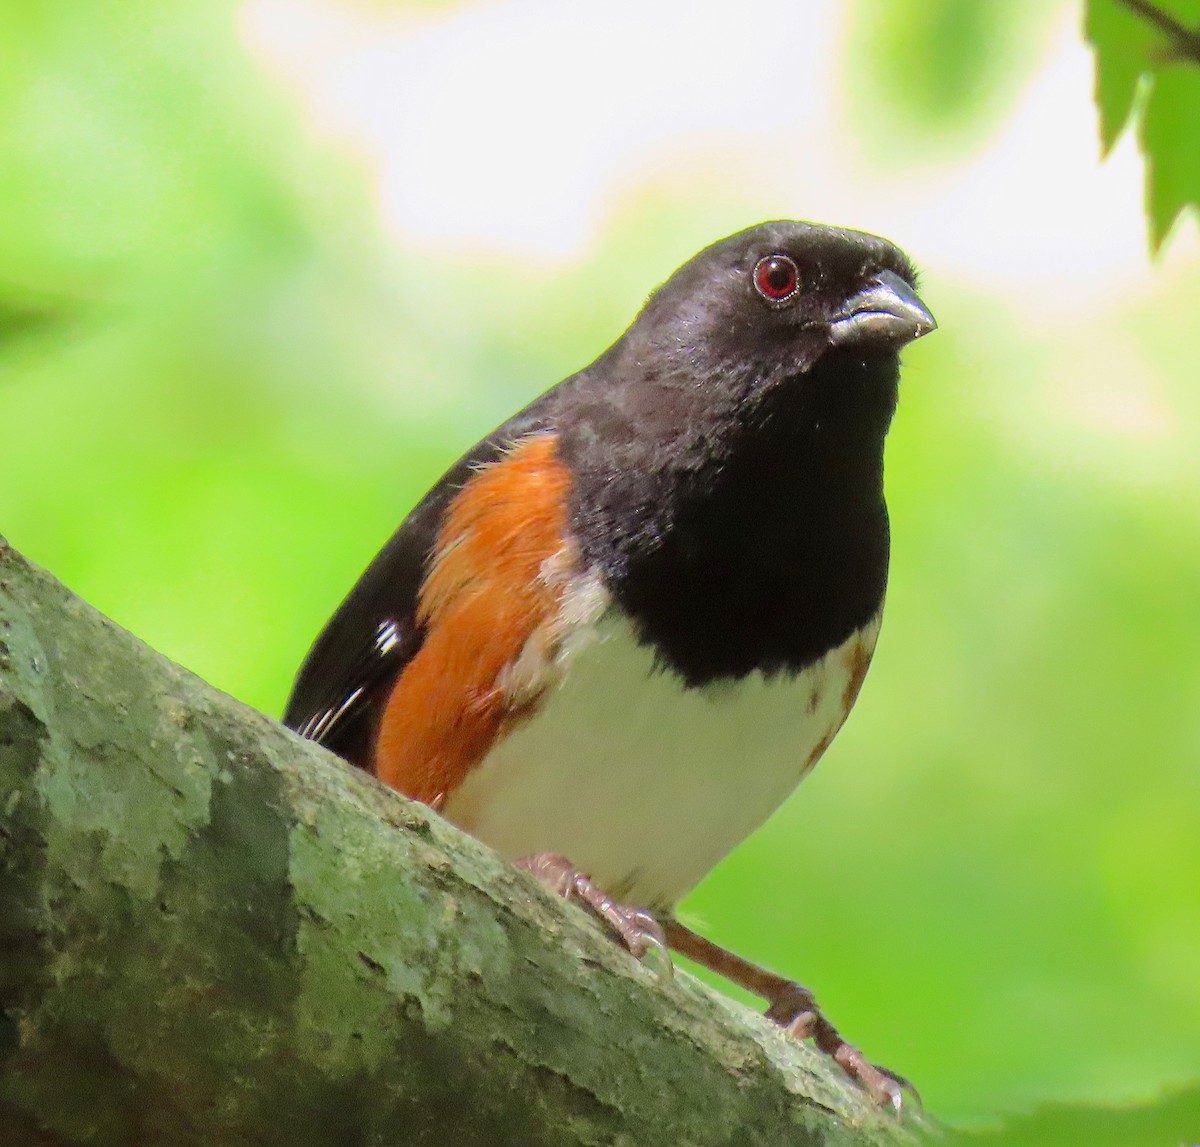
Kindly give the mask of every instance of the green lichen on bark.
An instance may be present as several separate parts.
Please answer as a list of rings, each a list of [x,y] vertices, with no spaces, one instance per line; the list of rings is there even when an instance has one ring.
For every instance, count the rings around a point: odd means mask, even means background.
[[[0,1142],[7,1144],[196,1145],[502,1144],[885,1144],[911,1141],[917,1125],[879,1112],[820,1058],[683,974],[663,987],[578,910],[555,902],[479,844],[158,656],[0,542]]]

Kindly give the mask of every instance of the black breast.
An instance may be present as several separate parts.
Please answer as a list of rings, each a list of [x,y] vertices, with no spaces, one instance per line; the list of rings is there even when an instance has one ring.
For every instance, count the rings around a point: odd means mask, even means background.
[[[645,443],[646,455],[616,467],[589,444],[612,435],[563,431],[562,450],[577,477],[573,524],[587,560],[600,565],[617,604],[636,622],[641,638],[689,686],[742,677],[757,669],[769,674],[798,672],[844,641],[881,608],[887,579],[889,532],[883,492],[883,442],[896,402],[898,365],[894,356],[865,359],[826,356],[810,371],[742,404],[743,410],[715,412],[713,424],[679,427],[676,436]]]

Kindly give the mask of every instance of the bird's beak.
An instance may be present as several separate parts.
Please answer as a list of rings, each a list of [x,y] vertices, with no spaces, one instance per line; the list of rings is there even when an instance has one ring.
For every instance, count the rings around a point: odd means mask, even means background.
[[[937,328],[937,323],[915,292],[899,275],[889,271],[880,272],[868,287],[848,299],[840,310],[834,315],[829,327],[829,340],[833,347],[865,347],[896,350]]]

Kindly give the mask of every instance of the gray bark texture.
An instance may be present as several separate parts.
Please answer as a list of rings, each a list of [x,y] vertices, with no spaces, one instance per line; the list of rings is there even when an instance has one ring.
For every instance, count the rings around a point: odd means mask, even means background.
[[[828,1062],[680,971],[669,985],[633,960],[583,911],[557,901],[476,841],[167,661],[81,601],[0,541],[0,1145],[100,1144],[114,1147],[436,1145],[880,1145],[913,1142],[920,1121],[879,1111]]]

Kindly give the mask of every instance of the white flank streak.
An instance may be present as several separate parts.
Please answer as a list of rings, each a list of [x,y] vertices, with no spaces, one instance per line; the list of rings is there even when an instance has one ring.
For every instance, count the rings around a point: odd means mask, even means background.
[[[834,735],[846,717],[843,700],[858,647],[871,654],[879,628],[878,618],[800,675],[767,679],[757,672],[740,683],[685,691],[676,677],[655,668],[652,650],[637,645],[627,622],[610,611],[595,627],[591,624],[603,602],[597,586],[590,583],[569,596],[565,609],[585,624],[556,647],[552,676],[559,678],[532,717],[503,739],[450,797],[442,811],[451,820],[512,858],[544,852],[562,852],[611,894],[632,904],[655,908],[670,907],[785,800],[807,771],[812,753]],[[523,695],[530,685],[528,662],[515,675]]]

